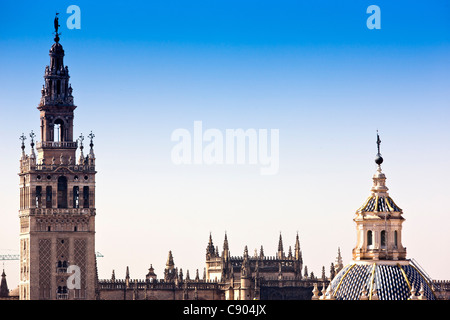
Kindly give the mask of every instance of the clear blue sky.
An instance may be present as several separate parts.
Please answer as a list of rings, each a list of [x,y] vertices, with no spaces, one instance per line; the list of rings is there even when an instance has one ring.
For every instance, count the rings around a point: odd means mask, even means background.
[[[45,67],[49,62],[48,52],[53,41],[53,17],[60,11],[61,42],[66,52],[65,62],[69,67],[76,105],[75,134],[94,132],[97,161],[97,249],[106,256],[98,260],[100,278],[109,277],[113,267],[120,278],[129,264],[132,277],[143,278],[151,262],[161,277],[168,251],[172,249],[176,265],[191,272],[204,267],[204,252],[210,232],[221,250],[224,232],[228,233],[232,255],[241,255],[246,244],[250,251],[264,244],[266,255],[275,255],[280,230],[285,240],[285,250],[293,244],[298,230],[306,266],[317,274],[335,260],[338,245],[346,262],[356,241],[353,214],[369,194],[376,150],[376,129],[380,130],[385,171],[392,197],[405,212],[404,241],[409,257],[415,258],[436,279],[450,279],[447,266],[450,259],[448,250],[450,217],[447,202],[449,192],[450,92],[450,3],[446,1],[125,1],[19,1],[1,1],[0,6],[0,134],[2,138],[0,201],[0,253],[18,251],[18,161],[20,154],[20,133],[39,130],[38,105]],[[280,170],[276,176],[262,177],[253,166],[175,166],[170,159],[172,131],[178,128],[192,129],[194,120],[201,120],[206,128],[276,128],[280,130]],[[73,3],[81,8],[81,30],[68,30],[66,8]],[[381,8],[381,30],[368,30],[366,8],[373,3]],[[5,266],[13,285],[16,265],[8,261]]]

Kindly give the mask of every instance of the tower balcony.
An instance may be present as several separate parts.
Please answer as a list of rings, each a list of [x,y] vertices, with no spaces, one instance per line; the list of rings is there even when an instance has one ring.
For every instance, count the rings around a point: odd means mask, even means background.
[[[68,300],[69,298],[67,293],[57,293],[56,295],[56,299],[59,300]]]
[[[38,149],[43,148],[61,148],[72,149],[76,149],[78,145],[77,146],[77,141],[43,141],[37,143],[37,147]]]
[[[399,248],[395,246],[390,249],[384,248],[386,247],[373,249],[355,248],[352,250],[353,260],[402,260],[406,259],[406,248]]]
[[[20,215],[54,215],[58,214],[77,215],[96,215],[96,209],[94,208],[27,208],[29,209],[21,210]]]

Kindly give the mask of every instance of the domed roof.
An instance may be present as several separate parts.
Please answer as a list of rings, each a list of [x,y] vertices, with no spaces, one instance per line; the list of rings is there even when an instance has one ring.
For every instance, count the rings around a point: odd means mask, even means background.
[[[371,195],[366,201],[358,210],[357,212],[361,213],[362,212],[375,212],[373,211],[382,212],[402,212],[402,209],[398,207],[392,199],[391,197],[387,196],[381,196]]]
[[[354,261],[345,267],[335,276],[330,285],[330,291],[334,296],[336,300],[359,300],[363,293],[371,300],[377,295],[379,300],[407,300],[411,298],[412,293],[419,292],[423,287],[423,295],[428,300],[436,300],[435,296],[425,277],[420,273],[416,267],[411,264],[409,260],[394,262],[395,261],[385,262],[372,262],[368,261],[364,262],[360,262]]]

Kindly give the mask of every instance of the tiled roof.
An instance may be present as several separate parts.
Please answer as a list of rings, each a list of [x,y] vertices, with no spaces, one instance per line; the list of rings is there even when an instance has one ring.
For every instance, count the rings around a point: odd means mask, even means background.
[[[331,283],[331,288],[337,300],[359,300],[361,293],[365,290],[370,299],[376,287],[378,297],[381,300],[406,300],[410,298],[412,285],[418,293],[422,285],[424,289],[424,296],[429,300],[435,300],[435,297],[425,278],[411,265],[394,265],[374,263],[372,264],[359,264],[355,263],[346,266],[338,273]]]
[[[388,196],[382,196],[380,197],[375,195],[371,195],[366,201],[363,206],[361,206],[358,210],[358,212],[371,212],[375,211],[382,212],[402,212],[402,209],[397,206],[392,199]]]

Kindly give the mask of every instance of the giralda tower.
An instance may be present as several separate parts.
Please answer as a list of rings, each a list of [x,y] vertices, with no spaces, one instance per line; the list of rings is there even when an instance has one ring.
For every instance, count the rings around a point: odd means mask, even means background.
[[[90,149],[87,155],[83,154],[83,135],[74,140],[73,124],[75,107],[73,99],[68,67],[64,65],[64,50],[59,41],[58,18],[55,18],[55,41],[50,50],[50,65],[45,68],[44,83],[41,92],[42,94],[38,108],[40,112],[40,131],[41,141],[36,143],[37,156],[34,149],[35,145],[33,132],[29,134],[31,150],[28,156],[25,151],[25,141],[27,137],[22,134],[22,155],[20,161],[20,208],[19,212],[20,224],[20,299],[95,299],[96,269],[95,242],[95,157],[93,149],[93,133],[89,134]],[[75,157],[79,148],[79,157]]]

